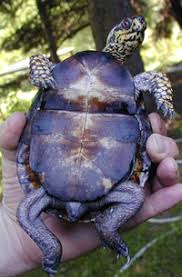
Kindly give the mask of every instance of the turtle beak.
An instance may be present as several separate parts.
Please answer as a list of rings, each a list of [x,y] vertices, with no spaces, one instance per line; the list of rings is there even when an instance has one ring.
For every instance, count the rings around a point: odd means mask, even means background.
[[[143,16],[139,15],[135,16],[132,18],[136,18],[139,23],[139,30],[137,31],[144,32],[146,30],[147,26],[147,24]]]
[[[139,42],[142,43],[144,39],[145,35],[145,29],[139,32],[140,33],[140,37]]]
[[[140,16],[136,16],[138,21],[140,22],[139,30],[140,29],[139,31],[140,35],[140,43],[142,43],[144,39],[145,33],[146,27],[147,29],[147,24],[144,18],[145,17],[138,15]]]
[[[145,34],[145,30],[141,32],[140,38],[139,42],[140,40],[140,43],[142,43],[144,39]]]
[[[147,24],[143,16],[138,16],[138,19],[141,24],[142,28],[141,32],[142,30],[144,32],[146,30],[147,26]]]
[[[141,23],[142,24],[146,23],[145,22],[145,20],[143,16],[139,15],[136,16]]]

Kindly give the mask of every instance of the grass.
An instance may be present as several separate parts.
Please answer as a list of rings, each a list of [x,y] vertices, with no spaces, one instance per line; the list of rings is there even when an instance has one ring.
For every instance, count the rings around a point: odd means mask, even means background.
[[[176,233],[166,239],[160,241],[152,247],[124,273],[121,273],[117,276],[134,277],[140,277],[138,276],[146,277],[150,276],[169,277],[173,276],[174,277],[181,276],[181,261],[182,227],[181,223],[173,224],[169,224],[161,226],[148,223],[146,223],[127,233],[124,233],[123,236],[130,247],[131,255],[133,255],[144,245],[149,241],[165,232],[170,230],[176,227],[177,229]],[[62,265],[59,273],[55,276],[70,277],[98,277],[102,276],[109,277],[113,277],[117,273],[124,262],[124,258],[116,259],[116,255],[109,250],[105,249],[98,249],[88,255]],[[45,276],[47,275],[40,270],[21,275],[24,277],[32,277]]]

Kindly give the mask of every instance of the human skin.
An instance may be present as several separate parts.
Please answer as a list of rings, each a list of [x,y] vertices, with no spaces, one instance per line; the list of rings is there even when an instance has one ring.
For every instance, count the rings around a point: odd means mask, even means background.
[[[0,127],[0,146],[3,156],[2,170],[3,174],[3,199],[0,208],[0,247],[2,255],[0,255],[0,276],[6,277],[15,276],[37,267],[41,265],[41,253],[39,249],[31,239],[21,228],[17,222],[16,215],[17,208],[24,196],[16,174],[16,149],[18,144],[19,138],[25,123],[25,114],[16,112],[6,121]],[[157,114],[150,114],[150,119],[154,133],[149,138],[147,142],[147,151],[153,162],[158,164],[155,177],[151,183],[146,185],[146,196],[144,204],[139,213],[127,224],[126,229],[132,228],[145,221],[149,218],[157,215],[173,206],[182,200],[182,184],[179,183],[179,174],[175,159],[178,154],[178,149],[175,142],[170,138],[166,136],[166,129],[165,124]],[[77,257],[100,246],[100,241],[93,225],[81,223],[68,223],[50,215],[44,215],[44,219],[45,223],[60,240],[63,246],[63,256],[62,261],[67,261]]]

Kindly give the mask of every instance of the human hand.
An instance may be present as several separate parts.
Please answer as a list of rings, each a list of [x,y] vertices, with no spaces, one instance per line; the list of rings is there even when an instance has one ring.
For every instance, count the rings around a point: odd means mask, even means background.
[[[180,177],[178,167],[175,159],[179,154],[177,146],[174,140],[166,136],[167,135],[167,131],[165,122],[161,119],[159,115],[155,113],[149,114],[149,118],[153,129],[153,134],[149,138],[147,142],[147,151],[150,157],[153,162],[158,164],[155,175],[150,184],[146,184],[145,189],[145,200],[143,205],[141,209],[133,219],[128,222],[127,227],[128,229],[143,222],[152,217],[156,216],[165,211],[171,208],[181,201],[182,201],[182,184],[178,182],[180,181]]]
[[[16,150],[19,138],[25,123],[25,116],[21,113],[15,113],[0,127],[0,145],[3,155],[3,181],[4,185],[3,194],[3,200],[0,209],[0,222],[1,226],[0,235],[0,247],[3,254],[0,258],[0,276],[14,276],[40,265],[41,259],[41,253],[39,249],[31,239],[25,233],[18,224],[16,220],[16,211],[20,202],[24,196],[16,174]],[[179,174],[174,159],[178,154],[178,150],[176,144],[172,139],[165,137],[166,133],[165,124],[157,114],[151,114],[150,118],[154,132],[156,133],[149,138],[147,144],[147,150],[153,161],[159,163],[154,180],[147,192],[146,198],[143,206],[139,213],[129,222],[128,226],[132,227],[170,208],[182,200],[182,187],[179,183]],[[81,223],[75,224],[66,223],[55,217],[48,215],[45,218],[45,222],[61,241],[63,245],[63,260],[68,260],[80,255],[99,246],[100,242],[95,229],[93,225]],[[161,149],[156,149],[160,144],[156,143],[156,139],[162,139]]]

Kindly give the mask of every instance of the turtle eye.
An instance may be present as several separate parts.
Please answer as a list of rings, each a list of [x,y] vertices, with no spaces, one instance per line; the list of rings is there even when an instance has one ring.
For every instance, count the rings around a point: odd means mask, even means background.
[[[131,27],[131,22],[127,19],[125,19],[122,23],[122,27],[127,30],[128,29]]]

